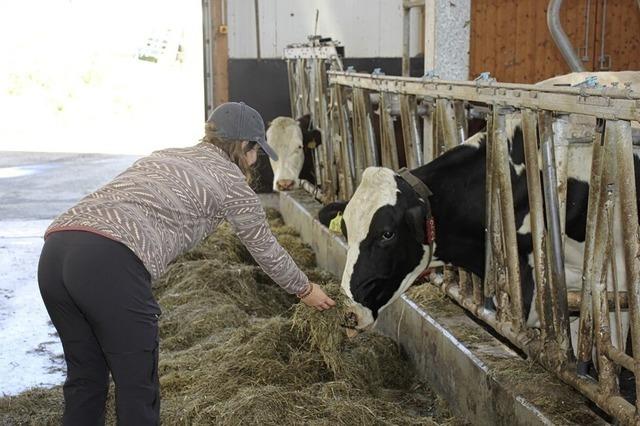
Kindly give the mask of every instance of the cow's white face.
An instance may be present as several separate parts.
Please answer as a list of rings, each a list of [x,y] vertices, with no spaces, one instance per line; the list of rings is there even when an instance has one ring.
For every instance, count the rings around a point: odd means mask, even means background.
[[[364,171],[361,183],[346,207],[343,217],[348,243],[347,258],[341,284],[343,292],[348,296],[352,303],[348,310],[347,321],[360,330],[368,329],[375,321],[380,311],[400,296],[427,266],[429,259],[429,247],[423,244],[425,212],[424,207],[410,188],[390,169],[378,167],[370,167]]]
[[[273,191],[284,191],[293,189],[298,187],[299,183],[299,176],[304,163],[303,136],[298,122],[288,117],[278,117],[272,121],[266,133],[267,139],[269,144],[276,152],[278,156],[278,161],[270,160],[274,175]]]

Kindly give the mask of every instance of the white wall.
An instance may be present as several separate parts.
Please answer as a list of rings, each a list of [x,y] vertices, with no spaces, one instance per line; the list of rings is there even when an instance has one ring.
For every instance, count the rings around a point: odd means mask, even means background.
[[[330,37],[343,43],[346,57],[402,57],[402,0],[259,0],[261,54],[262,58],[281,58],[286,45],[308,41],[306,37],[314,32],[316,9],[319,9],[318,34]],[[229,58],[256,58],[256,33],[254,0],[228,0],[227,22],[229,33]],[[411,55],[415,55],[419,50],[419,14],[415,8],[411,13],[411,26],[412,30]]]

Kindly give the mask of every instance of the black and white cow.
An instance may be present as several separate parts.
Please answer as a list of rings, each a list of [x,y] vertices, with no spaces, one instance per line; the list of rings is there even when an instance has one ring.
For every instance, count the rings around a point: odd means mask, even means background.
[[[321,133],[316,129],[312,128],[310,115],[308,114],[296,120],[288,117],[278,117],[270,122],[266,133],[268,144],[278,153],[278,161],[270,160],[273,173],[273,191],[285,191],[294,189],[299,186],[300,179],[304,179],[315,185],[316,180],[312,156],[312,152],[322,143]]]
[[[431,162],[411,171],[419,180],[428,186],[432,193],[429,202],[435,225],[434,253],[429,265],[430,252],[425,240],[426,205],[410,185],[396,173],[387,168],[371,167],[364,171],[361,183],[346,206],[343,217],[343,230],[348,242],[348,253],[342,280],[342,289],[352,302],[346,322],[361,331],[368,329],[377,319],[379,312],[401,295],[427,267],[449,263],[484,277],[485,241],[485,199],[486,133],[478,133],[464,144],[450,150]],[[569,154],[567,193],[565,258],[568,290],[581,289],[582,256],[584,247],[591,158],[590,149],[580,149]],[[532,270],[532,244],[523,145],[523,133],[517,120],[512,120],[509,149],[518,247],[525,309],[529,326],[540,326],[534,303],[535,287]],[[619,282],[624,282],[624,270],[621,259],[618,255],[617,273]],[[640,159],[635,154],[636,185],[640,189]]]

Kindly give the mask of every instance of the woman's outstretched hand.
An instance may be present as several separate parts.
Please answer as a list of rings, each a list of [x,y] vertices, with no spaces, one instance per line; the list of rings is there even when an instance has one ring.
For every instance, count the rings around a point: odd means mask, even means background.
[[[302,302],[306,304],[307,306],[314,307],[320,311],[323,311],[331,308],[335,306],[336,302],[329,297],[324,292],[321,287],[314,283],[308,283],[311,287],[310,292],[305,296],[301,298]]]

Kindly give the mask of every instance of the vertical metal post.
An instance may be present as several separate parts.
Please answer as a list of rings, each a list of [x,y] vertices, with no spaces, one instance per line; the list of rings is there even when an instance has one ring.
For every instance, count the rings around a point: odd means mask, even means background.
[[[595,242],[595,235],[598,212],[603,162],[604,126],[604,120],[598,120],[594,140],[592,146],[592,153],[591,176],[589,186],[589,196],[587,213],[582,282],[582,295],[580,313],[580,321],[578,339],[578,361],[585,363],[592,359],[593,339],[593,324],[592,283],[592,266],[594,262]]]
[[[615,190],[615,130],[610,128],[607,122],[605,130],[605,140],[601,184],[599,190],[597,218],[595,222],[593,262],[588,268],[588,284],[591,288],[594,319],[594,328],[598,362],[598,376],[601,392],[608,394],[616,393],[615,367],[611,360],[606,356],[606,346],[611,342],[609,322],[606,281],[607,273],[606,259],[607,255],[607,244],[609,237],[608,216],[614,212]]]
[[[294,119],[298,117],[297,105],[296,107],[298,97],[296,87],[295,61],[288,59],[286,60],[288,75],[288,82],[290,102],[291,111],[291,115]]]
[[[418,130],[416,108],[416,100],[415,96],[402,94],[404,95],[400,95],[401,118],[404,140],[404,146],[407,164],[407,168],[413,169],[423,164],[422,155],[422,148],[420,145],[420,138]]]
[[[544,222],[544,206],[542,196],[542,188],[538,160],[538,145],[536,112],[526,109],[521,112],[524,138],[524,147],[530,215],[530,221],[534,263],[534,274],[536,282],[536,308],[540,322],[540,326],[545,338],[553,337],[553,319],[549,308],[551,300],[548,284],[546,280],[547,275],[546,268],[546,254],[544,250],[545,227]]]
[[[618,169],[620,204],[622,216],[622,224],[624,239],[624,258],[626,270],[626,285],[628,293],[631,318],[631,327],[634,362],[634,371],[636,387],[636,395],[640,395],[640,363],[638,359],[640,355],[640,247],[637,202],[637,191],[635,178],[632,139],[630,123],[625,121],[618,121],[614,123],[617,131],[616,149],[616,162]],[[640,399],[636,398],[636,413],[640,412]]]
[[[410,8],[403,6],[403,38],[402,61],[402,76],[409,76],[410,72]]]
[[[380,129],[380,138],[381,162],[382,166],[390,168],[397,171],[399,168],[398,152],[396,142],[393,119],[391,115],[389,93],[381,92],[380,95],[379,115]]]
[[[423,101],[423,105],[425,105],[427,109],[426,113],[423,118],[423,160],[425,164],[431,161],[435,158],[434,143],[434,121],[435,107],[432,102]]]
[[[496,274],[495,270],[496,260],[494,257],[495,250],[501,243],[496,236],[496,229],[499,229],[499,222],[494,221],[496,218],[493,208],[494,204],[494,195],[497,199],[497,191],[495,191],[494,175],[492,166],[493,150],[493,114],[487,114],[486,121],[486,137],[485,148],[486,152],[485,173],[486,178],[485,189],[485,289],[485,297],[489,298],[496,295]]]
[[[511,109],[498,108],[494,109],[494,152],[495,156],[493,165],[496,169],[500,194],[500,209],[503,235],[507,262],[508,282],[511,318],[516,330],[521,330],[524,322],[519,263],[519,259],[516,236],[513,196],[509,164],[508,143],[506,132],[505,114],[510,113]]]
[[[552,125],[552,117],[550,112],[543,111],[539,113],[538,121],[542,155],[542,168],[544,197],[546,209],[546,216],[548,231],[548,259],[550,263],[550,286],[556,336],[558,343],[568,359],[572,358],[569,323],[569,317],[564,266],[564,256],[562,240],[562,228],[560,222],[560,216],[557,192],[557,180],[554,153],[554,143]]]

